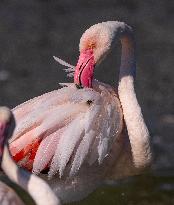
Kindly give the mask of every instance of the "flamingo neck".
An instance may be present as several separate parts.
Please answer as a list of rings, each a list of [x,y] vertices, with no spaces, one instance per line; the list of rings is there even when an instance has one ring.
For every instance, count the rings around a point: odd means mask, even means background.
[[[47,205],[49,202],[49,205],[58,205],[59,203],[58,199],[52,191],[51,189],[46,182],[45,182],[40,178],[18,167],[12,159],[7,145],[5,145],[1,164],[2,168],[5,173],[9,178],[12,181],[20,186],[29,193],[37,205]]]
[[[151,154],[149,142],[149,133],[143,118],[142,112],[137,100],[136,95],[134,88],[134,80],[136,68],[135,55],[135,50],[134,52],[135,45],[134,41],[130,33],[127,35],[123,34],[125,35],[121,38],[122,49],[121,64],[120,68],[119,81],[118,92],[123,111],[124,118],[126,125],[128,133],[132,151],[132,156],[134,163],[135,167],[140,168],[142,168],[146,166],[150,163],[151,159]]]

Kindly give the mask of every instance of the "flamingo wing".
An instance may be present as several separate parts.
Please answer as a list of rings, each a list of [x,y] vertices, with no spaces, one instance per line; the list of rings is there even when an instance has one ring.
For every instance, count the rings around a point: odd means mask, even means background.
[[[77,173],[84,162],[87,162],[91,165],[98,160],[100,164],[108,154],[112,146],[112,144],[121,130],[122,118],[119,101],[114,90],[107,86],[96,81],[95,80],[93,89],[89,88],[77,89],[74,84],[66,84],[66,86],[58,90],[56,90],[33,99],[26,102],[13,109],[13,113],[16,119],[17,125],[10,143],[10,148],[13,158],[17,161],[19,165],[33,171],[34,173],[38,174],[46,168],[50,169],[49,170],[48,174],[50,178],[58,172],[59,172],[60,177],[69,170],[68,175],[72,176]]]

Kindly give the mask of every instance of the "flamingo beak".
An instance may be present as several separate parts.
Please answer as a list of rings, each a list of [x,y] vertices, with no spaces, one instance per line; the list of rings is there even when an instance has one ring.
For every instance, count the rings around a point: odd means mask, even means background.
[[[92,49],[88,49],[80,53],[78,62],[75,69],[74,80],[75,85],[76,83],[77,88],[81,88],[86,87],[90,88],[92,87],[92,83],[94,70],[95,64],[93,51]]]

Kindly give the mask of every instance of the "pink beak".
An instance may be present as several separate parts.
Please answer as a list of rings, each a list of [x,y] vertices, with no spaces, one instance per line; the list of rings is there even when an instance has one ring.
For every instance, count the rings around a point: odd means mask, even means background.
[[[77,65],[75,69],[74,79],[74,83],[80,88],[85,87],[87,87],[91,88],[92,86],[92,84],[94,69],[95,64],[93,51],[92,49],[88,49],[80,53],[79,59]]]

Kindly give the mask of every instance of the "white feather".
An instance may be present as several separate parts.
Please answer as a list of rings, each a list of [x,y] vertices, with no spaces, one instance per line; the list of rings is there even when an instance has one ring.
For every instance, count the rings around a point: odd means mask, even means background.
[[[109,129],[111,121],[109,120],[111,120],[108,115],[109,113],[107,111],[107,106],[105,105],[104,109],[103,107],[102,117],[101,117],[102,119],[100,123],[100,132],[99,136],[98,153],[98,157],[99,155],[98,161],[100,165],[107,154],[109,150],[109,146],[108,146],[109,144],[108,143],[110,135],[110,129]]]
[[[89,109],[85,116],[85,133],[86,133],[95,126],[95,122],[97,121],[97,117],[99,116],[101,108],[101,105],[92,105]]]
[[[66,67],[71,68],[71,71],[75,71],[75,66],[72,65],[59,58],[55,56],[53,56],[54,60],[56,61],[60,64]]]
[[[54,59],[60,64],[68,68],[64,68],[64,71],[68,73],[67,76],[69,77],[73,77],[74,75],[75,70],[75,66],[71,65],[63,60],[57,57],[53,56]]]
[[[72,86],[74,87],[74,83],[59,83],[60,86],[65,87],[71,87],[69,86],[73,87]]]
[[[74,76],[74,75],[73,71],[72,73],[68,73],[67,76],[67,77],[71,77],[70,78]]]
[[[88,158],[87,159],[88,163],[90,166],[96,162],[98,158],[99,154],[98,156],[98,151],[97,147],[98,149],[99,139],[98,132],[93,143],[91,146]]]
[[[79,114],[81,115],[75,119],[69,124],[64,132],[61,137],[58,145],[54,156],[52,160],[51,165],[49,172],[49,177],[52,177],[59,169],[59,173],[60,177],[62,176],[65,168],[71,156],[78,141],[79,141],[84,130],[84,122],[82,118],[83,118],[83,114]]]
[[[99,137],[103,140],[100,140],[98,148],[99,157],[98,160],[99,164],[101,164],[104,158],[107,156],[108,152],[108,140],[110,140],[106,137],[103,137],[101,133],[101,137]]]
[[[52,158],[55,153],[56,148],[61,135],[63,131],[63,128],[59,130],[48,136],[44,139],[42,141],[38,149],[34,160],[33,167],[33,173],[38,174],[46,167]]]
[[[92,130],[90,130],[89,133],[85,134],[85,135],[82,140],[76,152],[72,165],[70,172],[70,176],[74,176],[81,166],[84,161],[86,156],[87,156],[90,146],[95,136],[95,132]]]

